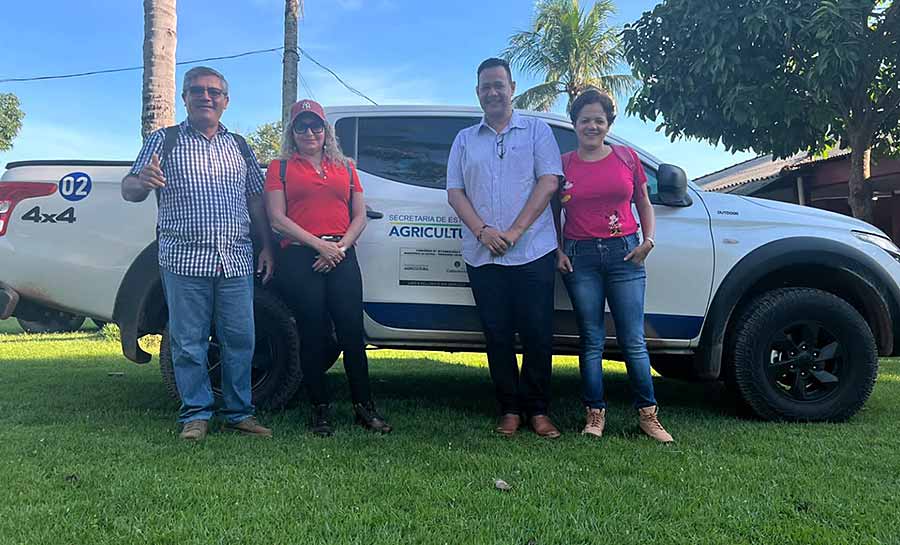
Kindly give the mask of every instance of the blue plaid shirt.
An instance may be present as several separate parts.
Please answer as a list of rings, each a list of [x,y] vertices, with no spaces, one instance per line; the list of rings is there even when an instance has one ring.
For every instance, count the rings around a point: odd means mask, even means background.
[[[184,121],[180,125],[178,140],[168,158],[160,157],[167,184],[160,192],[158,221],[159,235],[159,266],[177,275],[207,277],[223,274],[228,278],[253,274],[254,269],[248,197],[263,192],[264,176],[255,158],[249,169],[236,141],[222,124],[212,139],[207,138]],[[152,153],[161,154],[166,131],[162,128],[148,136],[129,174],[136,175],[151,161]]]

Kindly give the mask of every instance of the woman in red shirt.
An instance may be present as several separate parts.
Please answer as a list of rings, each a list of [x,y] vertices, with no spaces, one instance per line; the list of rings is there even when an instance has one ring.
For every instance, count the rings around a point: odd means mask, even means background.
[[[646,187],[647,179],[637,155],[630,148],[609,145],[604,141],[616,116],[615,104],[609,94],[590,88],[573,101],[570,113],[578,141],[578,149],[562,156],[565,180],[554,209],[560,241],[557,253],[557,263],[574,308],[581,338],[580,365],[587,422],[582,433],[600,437],[605,426],[606,404],[603,387],[602,360],[605,341],[605,302],[608,301],[615,325],[618,344],[624,356],[641,428],[647,435],[662,442],[671,442],[672,438],[659,423],[644,330],[645,259],[654,247],[655,218]],[[638,212],[643,241],[637,235],[638,225],[632,212],[632,200]],[[564,229],[560,229],[560,207],[566,211]]]
[[[330,400],[325,377],[332,322],[341,348],[357,423],[371,430],[387,433],[392,429],[375,408],[371,395],[363,326],[362,280],[353,245],[366,226],[365,203],[357,171],[341,151],[321,106],[312,100],[301,100],[293,105],[285,139],[288,145],[282,154],[283,159],[270,162],[266,178],[266,206],[272,226],[283,235],[277,284],[301,327],[301,365],[308,394],[313,404],[312,432],[324,436],[332,435]]]

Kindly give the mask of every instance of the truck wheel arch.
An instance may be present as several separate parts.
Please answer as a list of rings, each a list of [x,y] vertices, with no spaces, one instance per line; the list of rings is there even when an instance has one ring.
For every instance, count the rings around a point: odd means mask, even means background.
[[[158,264],[158,242],[153,240],[135,259],[124,276],[117,293],[112,320],[120,327],[122,351],[126,358],[137,363],[148,363],[152,356],[138,345],[138,339],[147,334],[160,333],[165,325],[167,313]]]
[[[892,316],[900,316],[898,305],[900,295],[893,281],[878,263],[861,251],[835,241],[812,237],[793,237],[771,242],[750,252],[733,267],[716,291],[705,320],[695,361],[698,377],[707,380],[717,380],[721,375],[726,335],[738,309],[759,293],[778,287],[797,286],[818,288],[835,294],[851,303],[867,320],[875,336],[880,354],[887,355],[894,353],[894,338],[897,332],[892,324]]]

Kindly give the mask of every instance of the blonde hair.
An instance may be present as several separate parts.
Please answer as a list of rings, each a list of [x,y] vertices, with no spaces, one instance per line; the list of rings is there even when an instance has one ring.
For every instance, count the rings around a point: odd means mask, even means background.
[[[334,128],[328,121],[324,121],[325,137],[323,153],[323,157],[328,161],[338,164],[344,165],[353,161],[344,155],[336,138]],[[280,159],[286,160],[291,158],[293,154],[297,152],[292,125],[284,127],[283,141],[287,144],[281,152]]]

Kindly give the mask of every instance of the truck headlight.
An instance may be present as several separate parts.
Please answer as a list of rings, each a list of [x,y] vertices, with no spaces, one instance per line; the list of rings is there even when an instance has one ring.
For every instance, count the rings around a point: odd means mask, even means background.
[[[900,262],[900,248],[896,245],[887,237],[865,232],[853,231],[853,233],[858,239],[875,245],[884,250],[896,260]]]

